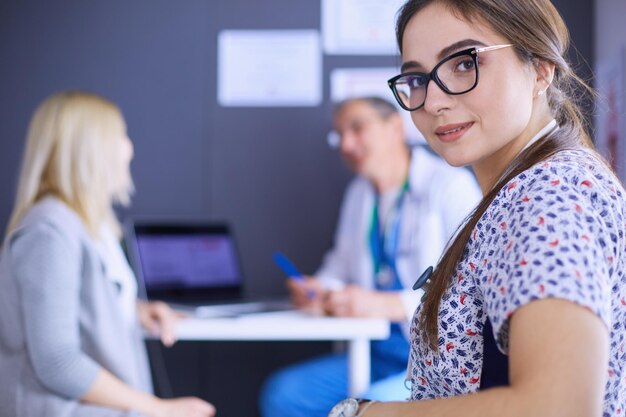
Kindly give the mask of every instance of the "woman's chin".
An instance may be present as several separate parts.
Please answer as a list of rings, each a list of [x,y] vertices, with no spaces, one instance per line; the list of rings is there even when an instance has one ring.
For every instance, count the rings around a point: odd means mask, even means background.
[[[437,152],[441,158],[445,160],[448,164],[454,167],[463,167],[471,165],[473,161],[469,156],[462,153],[456,152]]]

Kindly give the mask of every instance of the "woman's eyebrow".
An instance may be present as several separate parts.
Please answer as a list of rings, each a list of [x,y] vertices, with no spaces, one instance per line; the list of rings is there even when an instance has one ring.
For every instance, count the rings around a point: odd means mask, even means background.
[[[446,57],[459,50],[470,47],[475,46],[486,46],[486,44],[480,41],[473,39],[463,39],[448,46],[444,48],[438,53],[437,58],[439,62]],[[408,61],[403,63],[401,67],[401,72],[404,72],[410,69],[423,69],[424,67],[422,64],[416,61]]]
[[[471,47],[482,46],[488,46],[480,41],[473,39],[465,39],[454,43],[442,49],[437,56],[437,60],[441,60],[455,52],[464,49]]]
[[[403,73],[408,71],[409,70],[414,70],[423,69],[424,67],[419,63],[415,61],[407,61],[401,65],[400,72]]]

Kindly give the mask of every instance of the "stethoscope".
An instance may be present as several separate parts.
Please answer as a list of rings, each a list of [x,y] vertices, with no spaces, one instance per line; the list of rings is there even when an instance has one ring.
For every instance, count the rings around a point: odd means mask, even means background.
[[[434,270],[433,266],[428,266],[425,270],[416,281],[411,288],[415,291],[423,288],[430,278]],[[404,386],[407,390],[411,390],[411,381],[407,373],[407,377],[404,381]],[[424,299],[425,293],[422,297],[422,302]]]
[[[391,268],[393,274],[398,277],[396,262],[398,252],[400,231],[405,198],[410,188],[408,177],[404,182],[395,203],[394,209],[394,217],[393,222],[389,228],[385,224],[381,224],[379,209],[379,197],[377,194],[373,210],[370,231],[370,246],[374,268],[374,273],[378,276],[382,266],[384,264]],[[378,282],[384,285],[389,283]],[[390,235],[386,239],[386,234]],[[385,233],[388,229],[389,233]]]
[[[420,276],[413,285],[412,288],[413,290],[417,290],[422,288],[429,280],[434,270],[432,266],[429,266]]]
[[[420,276],[413,285],[412,288],[415,291],[423,288],[425,284],[429,281],[434,269],[432,266],[429,266]],[[409,371],[407,369],[407,376],[404,382],[404,386],[407,390],[411,390],[411,380],[408,374]],[[425,293],[422,297],[422,302],[424,299]],[[409,361],[411,360],[409,357]]]

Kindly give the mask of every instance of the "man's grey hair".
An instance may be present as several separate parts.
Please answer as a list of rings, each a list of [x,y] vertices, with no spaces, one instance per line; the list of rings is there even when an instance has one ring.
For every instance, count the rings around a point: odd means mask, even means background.
[[[365,96],[363,97],[358,97],[346,99],[340,102],[336,105],[334,113],[336,114],[343,108],[347,105],[356,102],[361,101],[366,103],[370,105],[374,109],[382,119],[386,119],[395,114],[400,114],[397,108],[392,102],[377,96]]]

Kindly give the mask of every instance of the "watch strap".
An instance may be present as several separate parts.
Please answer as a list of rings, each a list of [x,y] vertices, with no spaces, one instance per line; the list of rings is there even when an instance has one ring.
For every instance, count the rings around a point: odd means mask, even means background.
[[[360,404],[366,403],[364,407],[360,410],[359,410],[355,416],[356,417],[362,417],[368,408],[373,404],[377,402],[376,400],[360,400],[359,403]]]

